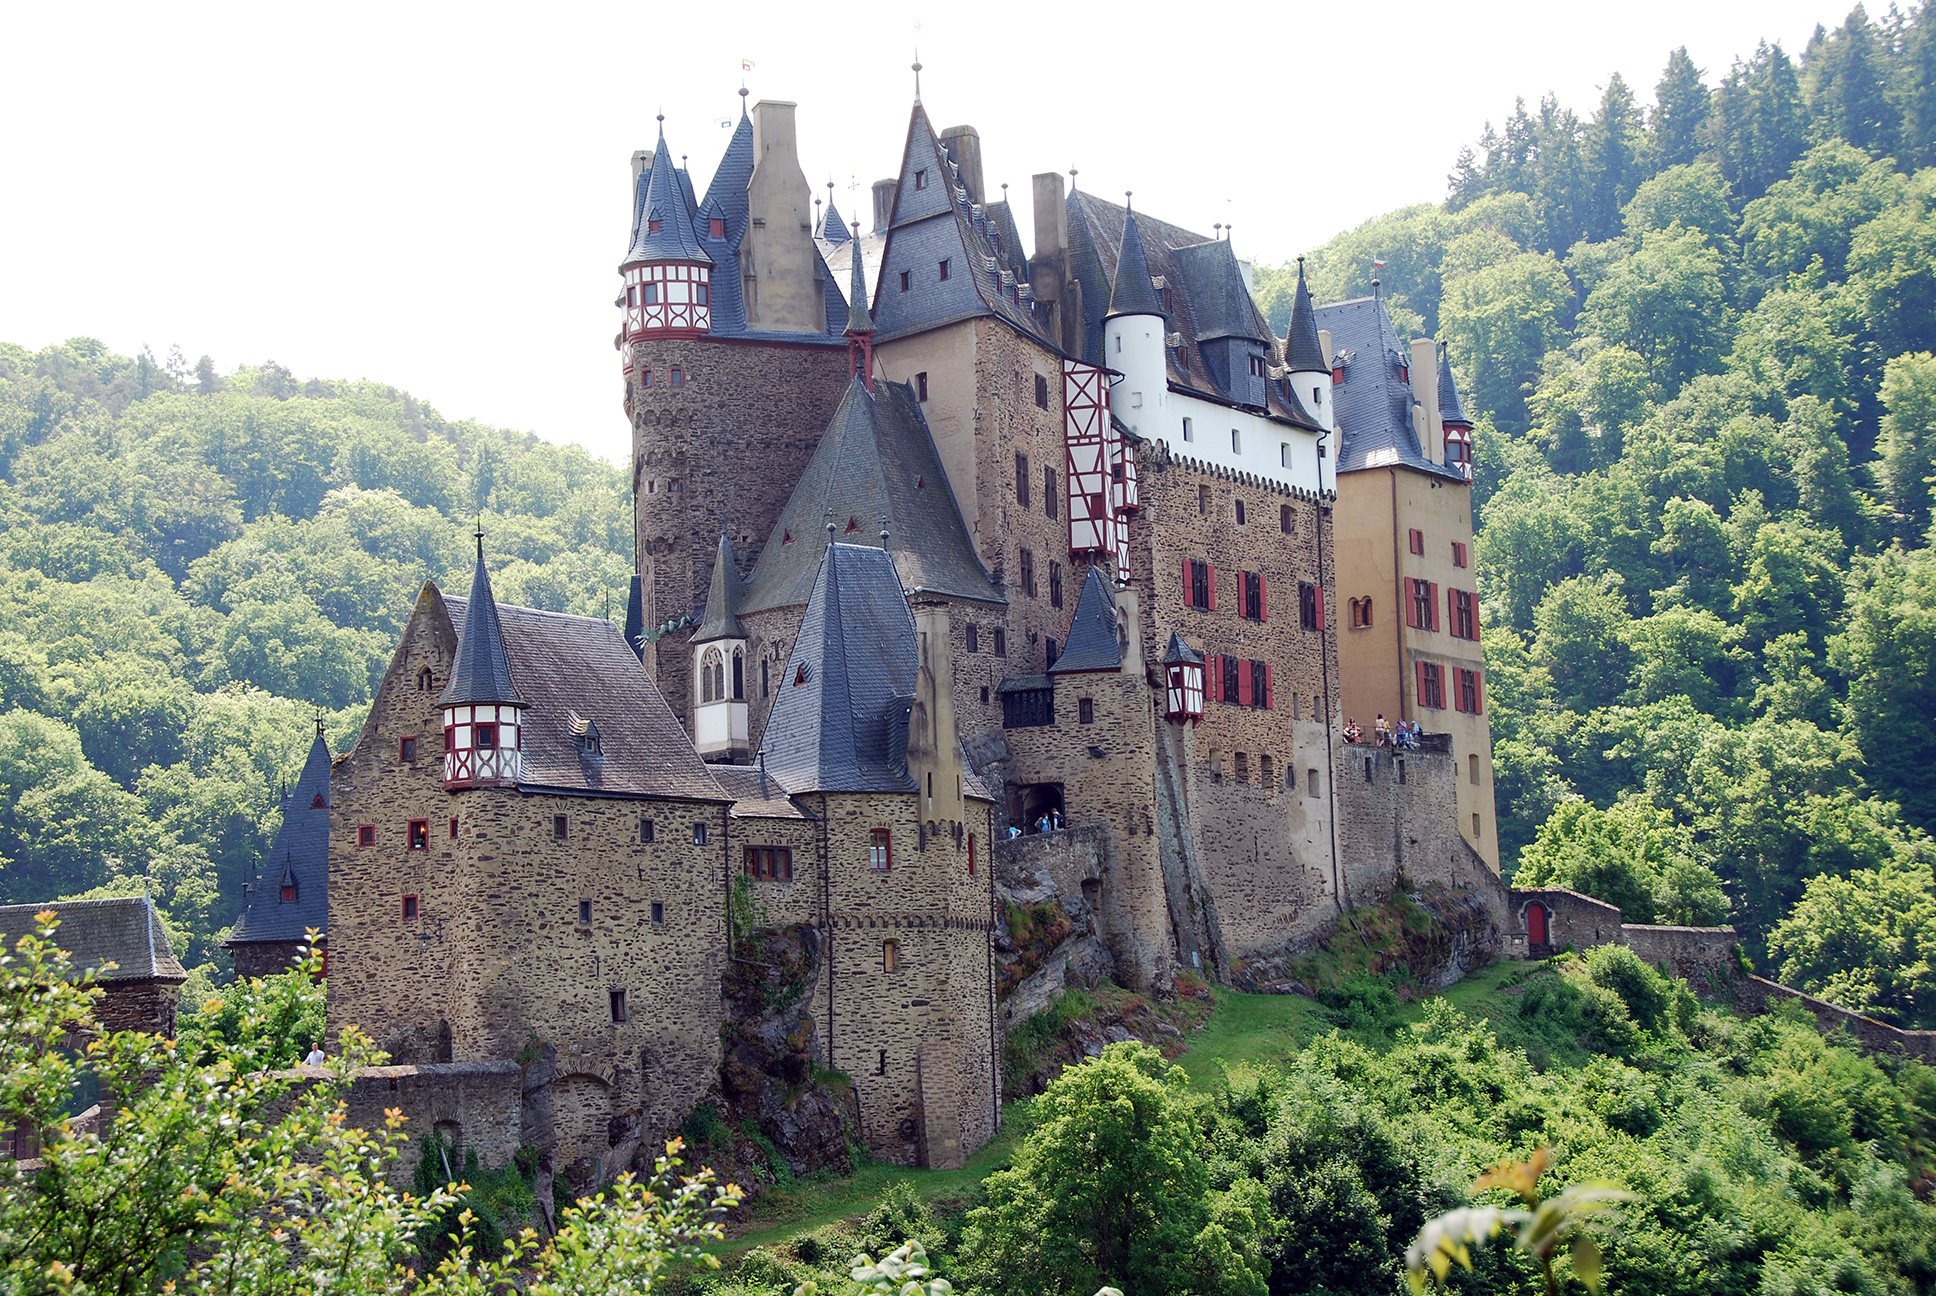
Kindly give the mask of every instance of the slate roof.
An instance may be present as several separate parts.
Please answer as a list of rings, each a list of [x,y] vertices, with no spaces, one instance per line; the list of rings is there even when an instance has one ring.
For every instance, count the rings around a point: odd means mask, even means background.
[[[1315,315],[1315,311],[1305,276],[1303,258],[1298,259],[1298,276],[1293,306],[1285,341],[1286,369],[1293,373],[1329,371],[1330,366],[1325,359]]]
[[[518,704],[523,700],[512,678],[485,563],[481,535],[477,538],[477,554],[469,598],[483,613],[467,623],[459,637],[457,653],[449,681],[439,701],[440,706],[501,703]]]
[[[906,761],[907,723],[918,675],[916,633],[899,575],[888,553],[877,548],[833,543],[819,566],[803,620],[778,689],[764,737],[765,769],[789,792],[916,792]]]
[[[1154,313],[1164,315],[1166,331],[1176,334],[1182,345],[1165,347],[1171,387],[1211,401],[1257,407],[1224,382],[1211,367],[1203,344],[1232,338],[1255,341],[1274,364],[1281,351],[1246,287],[1232,246],[1137,211],[1134,230],[1151,279],[1161,279],[1172,292],[1168,311],[1161,309],[1160,296]],[[1103,350],[1103,323],[1111,314],[1122,314],[1113,301],[1129,209],[1075,189],[1065,200],[1072,268],[1081,288],[1084,360],[1107,366]],[[1262,383],[1266,415],[1312,431],[1323,432],[1322,424],[1278,383]],[[1247,365],[1239,380],[1249,380]]]
[[[865,280],[865,257],[856,249],[850,255],[849,315],[845,331],[850,335],[875,332],[875,326],[868,307],[869,295]]]
[[[1381,299],[1375,296],[1321,305],[1314,312],[1318,325],[1331,331],[1334,358],[1343,362],[1343,382],[1334,386],[1334,414],[1340,440],[1337,473],[1400,465],[1462,483],[1466,480],[1460,472],[1432,462],[1423,452],[1411,420],[1412,386],[1401,374],[1410,363]]]
[[[776,778],[757,765],[737,766],[715,765],[709,767],[715,779],[735,802],[730,812],[733,818],[778,818],[813,820],[817,817],[792,799]]]
[[[689,178],[683,177],[669,155],[661,126],[650,169],[641,173],[633,239],[623,264],[654,260],[714,261],[699,242]],[[656,232],[651,228],[655,221],[659,227]]]
[[[936,135],[920,102],[913,106],[872,312],[883,341],[961,320],[994,315],[1049,347],[1060,350],[1048,333],[1049,312],[1032,297],[1025,253],[1005,203],[976,204],[960,181],[958,167]],[[903,270],[910,272],[910,290],[900,293],[897,278]],[[949,279],[939,279],[939,262],[950,262]]]
[[[830,200],[822,225],[820,237],[831,243],[840,243],[849,240],[852,236],[844,221]]]
[[[243,911],[224,943],[229,946],[249,943],[303,941],[309,928],[327,932],[328,833],[331,756],[325,735],[318,729],[296,785],[281,800],[282,821],[266,857],[260,862]],[[286,884],[295,886],[295,899],[285,902],[281,891]]]
[[[1205,658],[1181,639],[1179,632],[1173,631],[1162,660],[1165,665],[1184,663],[1201,665],[1205,664]]]
[[[96,969],[102,982],[144,980],[185,981],[186,973],[174,955],[154,904],[145,896],[119,898],[58,901],[0,906],[0,940],[10,954],[20,937],[36,931],[39,912],[54,910],[60,920],[51,941],[70,955],[77,973]]]
[[[1438,384],[1438,400],[1442,422],[1472,427],[1471,421],[1464,412],[1449,359],[1449,351],[1441,348],[1439,361]]]
[[[717,549],[708,594],[700,624],[689,641],[695,644],[723,639],[745,639],[747,635],[736,614],[737,597],[743,584],[738,574],[728,535],[722,531]]]
[[[1065,649],[1049,669],[1050,675],[1119,671],[1123,664],[1119,623],[1112,596],[1100,568],[1092,566],[1088,572],[1072,619]]]
[[[640,576],[635,574],[630,578],[623,635],[625,642],[642,661],[643,655],[644,639],[642,581]]]
[[[1126,213],[1106,318],[1130,315],[1165,315],[1163,306],[1154,286],[1133,211]]]
[[[728,801],[618,628],[603,619],[573,616],[508,605],[497,605],[508,664],[524,698],[521,789]],[[470,621],[471,600],[448,598],[443,600],[461,644]],[[597,725],[600,752],[590,752],[571,733],[572,714]]]
[[[877,379],[870,393],[857,375],[850,383],[842,401],[767,540],[737,605],[739,615],[807,603],[822,565],[821,556],[835,538],[879,547],[881,530],[888,530],[887,550],[903,588],[993,603],[1005,602],[975,552],[918,402],[908,386]]]

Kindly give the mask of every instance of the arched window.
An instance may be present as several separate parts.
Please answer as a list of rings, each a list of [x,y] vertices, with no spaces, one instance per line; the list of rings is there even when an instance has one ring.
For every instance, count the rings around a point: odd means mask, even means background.
[[[430,692],[434,684],[434,678],[433,673],[429,667],[425,667],[419,670],[417,678],[417,688],[419,692]]]
[[[723,658],[718,648],[708,648],[702,658],[700,672],[701,677],[702,703],[709,703],[723,699]]]
[[[732,658],[731,699],[736,701],[743,700],[745,696],[744,681],[744,670],[743,653],[736,649]]]

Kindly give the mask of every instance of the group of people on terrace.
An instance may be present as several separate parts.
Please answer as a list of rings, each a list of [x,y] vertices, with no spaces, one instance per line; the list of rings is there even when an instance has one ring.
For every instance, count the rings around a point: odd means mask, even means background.
[[[1418,750],[1423,727],[1416,721],[1399,720],[1389,724],[1381,712],[1376,717],[1371,741],[1379,746],[1387,746],[1402,750]],[[1353,718],[1348,718],[1342,734],[1347,744],[1358,744],[1365,741],[1364,731]]]

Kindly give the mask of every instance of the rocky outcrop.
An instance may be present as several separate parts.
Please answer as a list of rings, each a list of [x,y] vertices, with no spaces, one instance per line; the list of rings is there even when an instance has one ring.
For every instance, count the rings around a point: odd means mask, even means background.
[[[1488,896],[1475,889],[1435,885],[1400,895],[1380,909],[1357,911],[1320,931],[1313,939],[1285,947],[1267,956],[1244,960],[1233,972],[1232,986],[1248,992],[1309,994],[1307,963],[1312,952],[1326,945],[1356,939],[1363,943],[1362,963],[1370,973],[1399,972],[1421,993],[1450,987],[1472,971],[1497,961],[1507,953],[1507,941]]]

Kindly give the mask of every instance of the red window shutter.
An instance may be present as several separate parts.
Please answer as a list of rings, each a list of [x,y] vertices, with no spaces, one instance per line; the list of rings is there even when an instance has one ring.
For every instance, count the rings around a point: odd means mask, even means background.
[[[1457,638],[1460,634],[1460,628],[1455,603],[1457,591],[1448,588],[1446,592],[1446,613],[1448,630]]]
[[[1259,622],[1267,621],[1267,587],[1265,577],[1261,571],[1257,575],[1259,598]]]
[[[1314,586],[1314,595],[1317,614],[1317,629],[1321,631],[1325,628],[1325,618],[1322,586]]]
[[[1479,715],[1484,713],[1484,683],[1482,670],[1473,670],[1475,705],[1473,714]]]
[[[1264,669],[1265,691],[1265,697],[1263,703],[1265,709],[1274,709],[1274,695],[1271,664],[1267,662]]]
[[[1428,582],[1427,586],[1428,596],[1427,603],[1433,623],[1427,628],[1435,632],[1440,629],[1438,618],[1437,601],[1438,588],[1437,584]]]
[[[1404,578],[1405,596],[1405,611],[1406,625],[1410,628],[1419,628],[1417,613],[1417,602],[1416,581],[1411,578]]]
[[[1183,596],[1185,608],[1193,605],[1192,561],[1185,557],[1182,561]]]
[[[1208,575],[1208,605],[1207,610],[1214,611],[1216,607],[1216,575],[1214,565],[1206,564]]]
[[[1416,661],[1415,667],[1416,691],[1415,695],[1419,706],[1424,707],[1427,698],[1425,672],[1425,663]]]
[[[1251,706],[1255,704],[1253,680],[1247,662],[1239,662],[1238,704],[1244,706]]]

